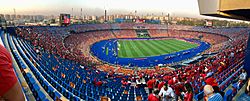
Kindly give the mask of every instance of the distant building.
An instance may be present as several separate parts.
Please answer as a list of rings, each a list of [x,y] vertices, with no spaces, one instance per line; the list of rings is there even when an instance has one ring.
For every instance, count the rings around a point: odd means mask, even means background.
[[[11,19],[10,15],[9,14],[5,14],[4,18],[5,16],[5,20],[10,21]]]

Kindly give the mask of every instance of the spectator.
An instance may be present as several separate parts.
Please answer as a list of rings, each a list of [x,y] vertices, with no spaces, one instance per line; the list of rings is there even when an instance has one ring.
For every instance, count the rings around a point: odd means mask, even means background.
[[[149,89],[149,93],[152,93],[155,82],[155,80],[151,78],[150,79],[147,83],[148,89]]]
[[[247,73],[244,68],[243,70],[242,68],[242,72],[239,77],[239,80],[245,81],[247,78]]]
[[[214,93],[218,93],[223,97],[225,93],[223,91],[222,92],[218,86],[213,86],[214,92]]]
[[[137,78],[136,80],[136,84],[138,88],[144,87],[142,85],[142,79],[141,78]]]
[[[248,78],[248,79],[245,92],[249,97],[250,95],[250,78]]]
[[[235,83],[232,85],[236,85],[234,87],[238,89],[240,89],[243,83],[246,81],[247,77],[247,73],[244,68],[243,70],[242,68],[242,73],[239,75],[238,79],[236,78],[233,83]]]
[[[214,93],[214,90],[212,86],[210,85],[205,85],[204,88],[204,92],[205,98],[204,96],[204,101],[223,101],[223,100],[222,96],[218,93]]]
[[[102,84],[102,81],[98,81],[98,83],[97,81],[95,85],[99,87],[102,86],[103,82]]]
[[[184,87],[186,91],[186,93],[184,95],[184,101],[192,101],[193,99],[193,89],[190,83],[186,83],[184,86]]]
[[[219,74],[229,67],[234,63],[239,63],[237,62],[243,59],[245,46],[244,40],[249,37],[243,34],[245,33],[235,29],[238,34],[233,34],[236,33],[230,30],[221,33],[221,29],[214,29],[219,31],[218,32],[207,29],[203,29],[207,32],[211,32],[225,35],[231,37],[233,40],[230,43],[227,38],[213,34],[208,34],[197,32],[192,32],[169,30],[159,30],[157,26],[152,25],[151,27],[148,26],[150,34],[154,37],[162,37],[162,36],[179,38],[183,37],[188,38],[196,38],[196,36],[203,36],[202,40],[211,44],[212,47],[207,51],[212,52],[220,52],[213,56],[208,58],[201,61],[196,64],[190,64],[189,66],[178,68],[172,72],[172,70],[166,68],[148,69],[137,71],[141,74],[146,74],[144,75],[140,75],[140,78],[145,77],[145,81],[147,82],[149,90],[152,93],[153,88],[156,87],[160,89],[164,87],[164,83],[169,83],[169,85],[175,90],[175,94],[179,96],[179,93],[183,91],[178,89],[183,88],[183,83],[191,83],[194,89],[194,93],[197,94],[202,90],[204,85],[206,85],[204,81],[213,87],[215,93],[219,92],[218,84],[216,80],[221,81],[218,77],[214,76],[213,78],[213,74]],[[138,26],[133,24],[118,24],[112,25],[119,27],[116,29],[122,29],[114,31],[107,30],[103,31],[94,31],[100,29],[111,29],[111,26],[107,25],[76,25],[69,27],[61,28],[41,27],[27,28],[23,28],[17,31],[20,36],[26,39],[31,41],[33,45],[43,48],[46,52],[56,54],[61,57],[79,62],[86,67],[83,68],[86,70],[91,70],[89,65],[98,63],[101,64],[98,60],[89,56],[89,46],[98,41],[103,40],[111,39],[116,37],[121,38],[130,38],[137,37],[135,31],[131,30],[134,26]],[[113,66],[102,66],[93,67],[93,70],[97,68],[103,70],[109,74],[106,78],[115,78],[117,73],[124,73],[118,77],[125,78],[122,76],[126,75],[131,74],[129,79],[125,79],[121,81],[121,85],[126,86],[130,86],[131,82],[129,81],[135,82],[135,78],[137,73],[135,73],[130,69],[119,68],[115,71]],[[76,33],[80,34],[72,34],[67,37],[66,38],[69,28],[76,29]],[[105,80],[99,79],[95,80],[94,84],[98,83],[103,86],[105,85]],[[181,87],[175,85],[178,85],[178,79],[173,79],[178,77],[183,78]],[[156,80],[162,78],[166,81],[157,83]],[[156,79],[148,80],[148,76],[152,77],[156,77]],[[137,79],[137,84],[141,85],[141,81]],[[239,81],[240,76],[236,79],[235,84]],[[50,62],[45,61],[45,62],[48,66]],[[38,51],[43,52],[41,49]],[[88,75],[92,74],[91,71]],[[152,30],[150,28],[156,28]],[[231,69],[235,71],[237,69]],[[94,78],[88,78],[92,80]],[[142,84],[145,84],[144,80]],[[233,38],[237,37],[237,39]],[[203,77],[199,79],[199,77]],[[121,30],[126,29],[128,30]]]
[[[178,101],[179,97],[182,101],[183,99],[182,95],[181,97],[181,92],[185,91],[184,90],[184,86],[183,82],[179,82],[174,85],[174,89],[176,97],[176,101]]]
[[[218,86],[218,84],[215,78],[214,79],[214,75],[213,74],[215,73],[209,72],[206,77],[208,78],[205,80],[205,81],[207,85],[216,86]]]
[[[124,78],[124,80],[123,78],[121,82],[123,86],[127,86],[128,84],[127,80]]]
[[[15,74],[12,64],[12,59],[8,51],[1,45],[0,46],[0,100],[15,101],[24,101],[25,99],[19,83]]]
[[[152,94],[149,94],[148,99],[148,101],[159,101],[159,96],[157,95],[159,92],[159,90],[155,89]]]
[[[158,88],[159,90],[164,86],[165,82],[161,79],[160,78],[160,83],[158,84]]]
[[[175,94],[172,88],[167,85],[169,84],[165,84],[161,89],[158,95],[161,97],[162,101],[170,101],[174,100],[175,96]]]

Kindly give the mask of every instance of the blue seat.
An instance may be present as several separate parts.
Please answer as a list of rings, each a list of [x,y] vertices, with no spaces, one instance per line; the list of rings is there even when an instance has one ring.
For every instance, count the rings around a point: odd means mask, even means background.
[[[131,101],[135,100],[135,97],[133,96],[129,96],[129,101]]]
[[[201,92],[195,96],[195,99],[198,101],[202,99],[204,95],[204,92],[203,91]]]
[[[45,99],[42,101],[49,101],[49,99]]]
[[[116,101],[120,100],[120,96],[114,96],[114,101]]]
[[[87,97],[86,101],[95,101],[93,98],[89,97]]]
[[[20,63],[20,65],[22,69],[26,69],[27,67],[22,63]]]
[[[41,88],[37,85],[39,84],[33,84],[34,89],[35,91],[39,91],[40,89]]]
[[[31,84],[35,84],[36,83],[35,79],[31,77],[30,80]]]
[[[81,99],[86,100],[86,95],[82,93],[80,93],[80,97]]]
[[[36,100],[45,100],[46,96],[45,95],[42,91],[38,91],[38,99]]]
[[[63,88],[63,92],[62,90],[64,96],[67,98],[70,98],[69,94],[70,96],[69,92],[64,89]]]
[[[232,87],[238,89],[239,89],[238,82],[233,84],[232,83]]]
[[[57,92],[53,92],[54,96],[53,99],[55,100],[57,98],[61,98],[61,97],[60,93],[56,91]]]
[[[233,91],[234,90],[230,89],[225,93],[223,100],[224,98],[224,101],[232,101],[233,96],[232,95]]]
[[[28,73],[26,74],[28,78],[31,78],[32,77],[31,73]]]

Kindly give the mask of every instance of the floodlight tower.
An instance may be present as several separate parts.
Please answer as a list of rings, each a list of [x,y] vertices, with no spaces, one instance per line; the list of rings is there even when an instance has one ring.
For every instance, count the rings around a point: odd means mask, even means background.
[[[72,19],[74,17],[73,14],[73,7],[72,10]]]
[[[15,8],[13,9],[14,13],[13,24],[15,28],[15,24],[16,14],[16,9]]]
[[[135,19],[137,19],[137,10],[135,10]]]
[[[166,24],[167,28],[167,34],[169,32],[169,28],[170,18],[170,14],[168,12],[167,18],[168,16],[167,26]]]
[[[104,3],[104,21],[106,24],[108,19],[107,18],[108,7],[107,9],[108,5],[108,0],[105,0]]]
[[[107,22],[107,10],[105,8],[104,14],[105,12],[104,17],[104,21]]]
[[[81,12],[80,16],[82,19],[82,9],[81,7]]]
[[[168,18],[167,25],[171,22],[170,19],[170,15],[169,12],[167,16]]]
[[[16,17],[16,11],[15,8],[13,10],[14,10],[14,16],[15,16],[14,18]],[[15,19],[14,19],[15,20]]]

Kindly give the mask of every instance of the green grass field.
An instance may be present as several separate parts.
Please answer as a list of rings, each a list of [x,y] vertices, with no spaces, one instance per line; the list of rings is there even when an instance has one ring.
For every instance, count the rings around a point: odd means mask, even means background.
[[[180,40],[174,39],[168,39],[164,40],[120,40],[118,41],[120,45],[118,45],[119,48],[118,53],[118,57],[125,58],[136,58],[153,56],[157,56],[165,54],[167,54],[180,51],[185,50],[199,46],[197,45],[199,44],[194,44]]]

